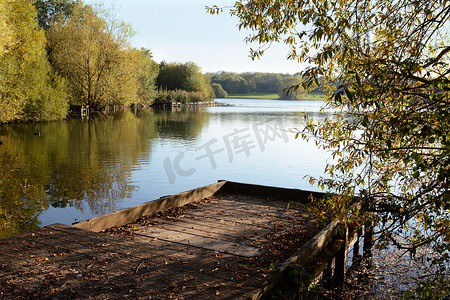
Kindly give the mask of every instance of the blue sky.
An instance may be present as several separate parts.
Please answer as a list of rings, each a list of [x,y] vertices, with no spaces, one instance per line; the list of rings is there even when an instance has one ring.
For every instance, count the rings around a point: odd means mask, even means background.
[[[305,68],[296,62],[287,60],[288,49],[282,45],[272,45],[267,54],[259,61],[252,61],[249,57],[249,50],[250,46],[245,43],[246,32],[239,31],[237,27],[238,20],[226,13],[214,16],[206,14],[205,6],[217,5],[222,6],[232,5],[235,1],[229,0],[102,0],[106,8],[114,6],[117,10],[117,17],[130,24],[137,33],[131,42],[134,47],[143,47],[151,49],[156,61],[179,62],[193,61],[201,67],[203,72],[214,72],[222,70],[237,72],[262,72],[295,73]],[[98,0],[84,0],[86,4],[98,3]]]

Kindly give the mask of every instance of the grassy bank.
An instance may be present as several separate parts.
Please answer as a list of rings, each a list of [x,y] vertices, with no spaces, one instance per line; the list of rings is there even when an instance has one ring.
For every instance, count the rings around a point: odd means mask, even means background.
[[[254,93],[248,93],[250,94],[230,94],[229,93],[228,98],[232,98],[253,99],[271,99],[278,100],[280,95],[276,94]],[[316,93],[312,94],[308,94],[302,99],[300,100],[325,100],[326,96],[325,94],[319,94]]]
[[[256,93],[250,93],[248,94],[230,94],[229,93],[228,98],[235,98],[254,99],[279,99],[279,95],[278,94],[274,94]]]

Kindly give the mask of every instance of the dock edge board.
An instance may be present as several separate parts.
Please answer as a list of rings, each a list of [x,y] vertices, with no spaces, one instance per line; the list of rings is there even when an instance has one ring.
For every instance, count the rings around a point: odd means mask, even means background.
[[[111,213],[91,218],[87,220],[76,222],[72,224],[75,227],[92,231],[99,232],[111,227],[124,225],[135,221],[141,217],[147,215],[151,215],[164,210],[182,206],[192,202],[195,202],[207,197],[214,195],[219,192],[224,191],[252,194],[262,196],[273,196],[280,197],[286,201],[293,201],[308,202],[310,196],[318,198],[323,196],[323,193],[316,192],[297,189],[283,188],[234,182],[223,180],[219,180],[219,182],[169,196],[165,196],[155,200],[127,208]]]
[[[213,195],[221,189],[226,183],[225,181],[205,186],[177,194],[162,197],[157,200],[152,201],[124,209],[111,213],[95,217],[84,221],[76,222],[72,224],[75,227],[92,231],[99,232],[111,227],[124,225],[135,221],[142,216],[155,214],[156,213],[168,209],[182,206],[192,202],[198,201],[202,199]]]

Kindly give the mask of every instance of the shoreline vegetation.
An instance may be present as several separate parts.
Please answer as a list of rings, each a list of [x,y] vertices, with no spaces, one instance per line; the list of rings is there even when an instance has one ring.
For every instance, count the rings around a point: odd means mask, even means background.
[[[71,107],[88,107],[91,113],[102,112],[113,106],[130,107],[134,105],[164,107],[176,103],[187,104],[191,103],[210,102],[217,98],[234,98],[296,100],[323,100],[323,97],[314,94],[323,92],[320,81],[310,95],[302,86],[303,78],[301,74],[262,73],[256,72],[237,73],[221,71],[214,73],[203,73],[199,65],[193,62],[156,62],[150,49],[132,47],[129,41],[135,33],[130,25],[115,18],[113,12],[100,5],[86,5],[80,0],[49,1],[45,0],[10,0],[10,9],[0,9],[0,68],[2,72],[0,79],[0,124],[28,121],[34,122],[59,120],[70,117]]]
[[[86,5],[80,0],[47,1],[43,0],[10,0],[7,8],[0,2],[0,68],[2,72],[0,79],[0,124],[28,121],[34,122],[60,120],[70,116],[70,107],[89,107],[89,112],[101,112],[113,106],[127,107],[135,105],[149,106],[153,104],[209,102],[216,98],[208,77],[203,74],[200,67],[193,62],[178,63],[154,61],[152,51],[144,48],[139,49],[131,47],[130,40],[135,33],[130,25],[116,18],[113,11],[100,5]]]

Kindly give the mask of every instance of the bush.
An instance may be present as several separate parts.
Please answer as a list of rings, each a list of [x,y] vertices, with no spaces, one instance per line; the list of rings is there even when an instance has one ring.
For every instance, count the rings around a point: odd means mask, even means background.
[[[209,100],[210,100],[208,96],[203,92],[198,91],[196,92],[191,92],[190,94],[191,102],[205,102]]]
[[[173,97],[175,100],[175,102],[179,102],[185,104],[190,102],[190,97],[189,93],[183,90],[176,90],[170,92]]]
[[[169,93],[167,90],[158,90],[155,97],[154,102],[155,104],[159,104],[168,103],[168,99]]]
[[[198,91],[189,92],[182,90],[166,91],[168,90],[158,90],[154,103],[157,105],[170,103],[175,102],[179,102],[185,104],[192,102],[204,102],[212,100],[206,93]]]

